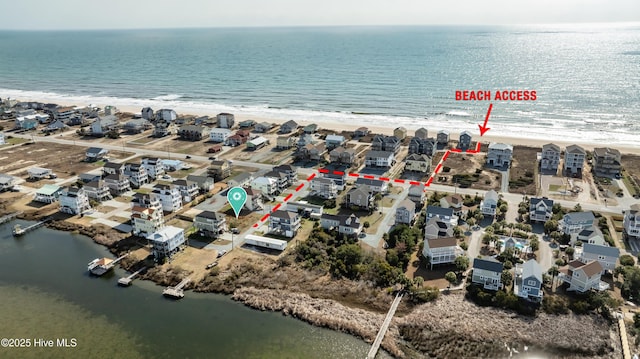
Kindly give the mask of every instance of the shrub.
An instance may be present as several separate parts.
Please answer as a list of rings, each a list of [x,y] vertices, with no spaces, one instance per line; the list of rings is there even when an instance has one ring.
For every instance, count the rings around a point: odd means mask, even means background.
[[[624,266],[633,266],[635,263],[634,257],[628,254],[624,254],[619,257],[620,264]]]
[[[555,295],[548,295],[543,298],[542,307],[545,312],[549,314],[564,314],[568,313],[568,303],[566,298]]]

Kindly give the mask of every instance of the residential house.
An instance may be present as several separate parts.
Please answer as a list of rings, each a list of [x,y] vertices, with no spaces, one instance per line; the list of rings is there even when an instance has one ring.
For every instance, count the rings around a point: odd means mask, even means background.
[[[101,117],[99,116],[90,126],[90,132],[92,136],[96,136],[100,137],[104,136],[111,131],[119,131],[120,127],[117,117],[114,115],[106,115]]]
[[[262,193],[259,189],[247,188],[246,191],[247,195],[247,199],[243,207],[251,211],[261,210],[263,207],[262,197]]]
[[[153,137],[163,137],[172,135],[176,134],[178,130],[178,126],[174,122],[170,122],[161,120],[156,120],[153,124],[154,128]]]
[[[405,199],[399,203],[399,205],[396,210],[395,224],[404,224],[411,225],[416,217],[415,203],[408,199]]]
[[[253,150],[251,151],[257,150],[266,146],[271,142],[266,138],[261,136],[260,136],[246,142],[247,148],[249,150]]]
[[[218,113],[216,117],[218,127],[223,128],[232,129],[235,123],[235,117],[233,114],[227,113]]]
[[[331,180],[326,178],[320,177],[315,177],[310,181],[311,195],[326,199],[332,199],[337,197],[338,193],[337,187],[335,183]]]
[[[433,217],[426,220],[425,229],[425,239],[434,239],[453,236],[453,226],[450,221],[445,221],[437,217]]]
[[[272,212],[269,218],[269,222],[268,229],[269,233],[273,233],[285,236],[285,237],[292,238],[296,235],[301,225],[301,220],[300,216],[296,213],[283,210],[277,210]]]
[[[352,148],[345,148],[341,146],[334,148],[329,154],[331,164],[332,163],[349,165],[347,166],[357,165],[357,159],[355,154],[355,150]]]
[[[497,203],[499,199],[498,193],[494,190],[490,190],[486,192],[484,198],[480,204],[480,208],[483,214],[484,215],[495,216],[497,209]]]
[[[317,132],[318,126],[317,124],[309,124],[303,128],[303,132],[306,134],[312,134]]]
[[[299,150],[310,144],[313,145],[317,143],[317,140],[312,136],[308,134],[303,134],[303,135],[299,137],[296,143],[296,146],[298,150]]]
[[[191,181],[196,183],[199,189],[200,193],[207,193],[211,191],[214,187],[215,182],[214,178],[206,176],[194,175],[189,175],[186,177],[187,181]]]
[[[156,184],[153,189],[150,195],[160,201],[162,205],[162,209],[167,212],[173,212],[177,211],[182,208],[182,196],[178,188],[172,185]]]
[[[276,194],[282,193],[289,185],[288,184],[288,180],[286,174],[276,171],[269,171],[263,175],[264,177],[272,179],[276,181],[277,191],[276,189]]]
[[[553,209],[554,201],[545,197],[539,198],[530,198],[529,218],[531,222],[541,222],[545,223],[550,220],[553,215]]]
[[[395,157],[394,152],[382,151],[373,150],[369,150],[365,156],[365,165],[369,167],[388,167],[386,168],[392,167],[395,163]]]
[[[151,196],[151,194],[139,193],[135,192],[133,196],[131,202],[131,207],[139,206],[145,208],[151,208],[156,210],[162,212],[162,204],[157,196]]]
[[[431,270],[434,265],[445,264],[450,264],[454,263],[457,257],[464,255],[464,251],[458,246],[456,238],[451,237],[432,239],[425,239],[422,254],[427,259]]]
[[[357,236],[362,232],[363,226],[359,218],[352,213],[348,216],[344,215],[340,215],[322,214],[320,218],[320,227],[327,230],[337,229],[339,233],[344,234],[350,236]]]
[[[185,240],[184,229],[172,226],[167,226],[161,229],[160,229],[147,237],[152,247],[152,252],[156,261],[171,257],[176,253],[184,246]]]
[[[432,158],[425,154],[418,154],[414,153],[406,157],[404,170],[407,171],[423,173],[427,173],[430,171],[430,167],[432,162]]]
[[[577,145],[571,145],[566,147],[565,151],[564,160],[564,173],[566,176],[581,177],[584,166],[586,155],[586,151],[581,147]]]
[[[243,172],[226,181],[228,187],[230,188],[237,187],[249,187],[254,179],[253,174],[250,172]]]
[[[204,211],[194,216],[194,225],[197,230],[203,235],[212,238],[218,238],[220,234],[224,233],[226,230],[226,216],[221,213],[209,211]]]
[[[12,190],[16,184],[16,178],[12,176],[4,174],[0,174],[0,191]]]
[[[514,294],[529,301],[538,303],[542,301],[543,293],[542,287],[543,283],[542,268],[536,260],[531,259],[521,265],[516,264],[515,271]]]
[[[436,217],[443,221],[448,223],[452,226],[456,226],[458,223],[458,217],[454,213],[454,208],[445,208],[437,206],[427,206],[426,213],[426,220]]]
[[[287,179],[287,186],[291,186],[292,185],[298,181],[298,175],[297,168],[294,166],[286,164],[282,165],[280,165],[273,167],[273,171],[279,172],[285,174]]]
[[[286,210],[294,212],[301,214],[303,218],[307,217],[311,217],[312,215],[319,216],[323,214],[324,209],[322,205],[317,205],[311,204],[306,201],[287,201],[286,204]]]
[[[621,172],[621,154],[619,150],[607,147],[605,148],[594,148],[593,155],[593,166],[594,174],[597,176],[609,177],[620,176]]]
[[[276,147],[277,149],[284,150],[289,149],[295,146],[296,140],[296,138],[291,136],[278,136],[277,138]]]
[[[128,178],[122,174],[111,174],[104,177],[104,182],[107,186],[113,196],[117,196],[129,191],[131,191],[131,187],[130,182]]]
[[[356,186],[364,189],[375,194],[377,193],[386,194],[388,191],[388,183],[389,182],[375,179],[371,179],[360,177],[355,182]]]
[[[513,150],[513,146],[508,144],[498,143],[491,143],[488,148],[487,165],[497,167],[509,167],[512,158]]]
[[[148,176],[152,179],[156,179],[165,173],[165,167],[163,163],[159,158],[155,157],[143,157],[141,161],[141,165],[145,168]]]
[[[164,228],[165,223],[163,211],[149,207],[133,206],[131,210],[131,215],[132,231],[134,235],[146,237]]]
[[[108,162],[103,165],[102,171],[104,176],[113,175],[123,175],[125,167],[123,163],[109,162]]]
[[[570,234],[577,233],[583,230],[583,229],[587,229],[593,226],[595,221],[595,218],[592,212],[571,212],[564,215],[562,219],[559,223],[560,230],[565,234]]]
[[[473,262],[473,268],[472,283],[474,283],[482,285],[484,289],[495,290],[501,289],[503,285],[501,281],[501,277],[503,269],[503,264],[492,258],[485,259],[481,258],[475,258]]]
[[[86,150],[85,157],[85,161],[90,162],[94,162],[102,159],[110,152],[106,149],[97,147],[91,147]]]
[[[138,188],[144,184],[149,183],[149,178],[145,167],[140,164],[135,163],[131,163],[127,162],[129,163],[125,163],[124,170],[124,175],[128,177],[133,187]]]
[[[79,188],[75,186],[71,186],[62,190],[60,194],[58,199],[60,204],[60,211],[67,214],[76,215],[81,214],[85,211],[91,209],[91,208],[87,194],[83,188]]]
[[[313,145],[314,144],[309,144],[303,147],[298,149],[295,155],[298,160],[322,161],[325,160],[325,156],[327,152],[325,143],[320,143]]]
[[[640,239],[640,202],[635,204],[631,205],[629,210],[623,212],[623,222],[624,234],[627,238],[636,239]]]
[[[103,201],[107,200],[112,199],[112,194],[111,196],[110,190],[107,184],[101,179],[93,181],[84,184],[83,188],[88,198],[97,200],[98,201]]]
[[[598,261],[603,269],[601,273],[602,275],[606,271],[613,272],[615,268],[620,255],[620,251],[619,248],[606,245],[603,245],[586,243],[583,246],[583,250],[580,259],[582,262],[587,263],[591,261]]]
[[[260,133],[264,133],[268,132],[275,127],[275,125],[271,123],[267,122],[262,122],[255,125],[254,128],[253,132]]]
[[[68,106],[64,107],[57,107],[50,110],[51,115],[52,115],[54,120],[58,120],[62,122],[63,123],[67,123],[67,121],[71,120],[69,119],[75,115],[76,115],[76,111],[74,107],[72,106]]]
[[[230,138],[231,134],[231,130],[224,128],[212,128],[209,133],[209,139],[211,142],[222,143],[226,143],[229,136]]]
[[[568,291],[586,292],[592,289],[599,290],[607,290],[609,286],[606,282],[601,282],[601,274],[603,271],[602,265],[596,260],[586,263],[575,259],[574,261],[570,262],[566,268],[561,268],[558,278],[569,285]]]
[[[336,174],[335,172],[322,174],[322,177],[327,178],[331,180],[336,184],[338,191],[342,191],[346,188],[347,180],[348,176],[346,172],[342,171],[342,174]]]
[[[58,119],[57,119],[47,125],[42,131],[46,133],[49,132],[62,131],[67,129],[68,127],[62,120]]]
[[[372,141],[371,145],[371,149],[375,151],[382,151],[393,152],[395,155],[400,149],[400,141],[396,136],[375,135]]]
[[[435,138],[425,138],[413,137],[409,143],[409,154],[425,154],[432,158],[435,154],[437,149],[437,144]]]
[[[407,135],[407,131],[406,128],[401,126],[394,129],[393,133],[394,137],[395,137],[401,141],[405,139]]]
[[[457,194],[448,195],[440,199],[440,206],[443,208],[451,208],[453,211],[453,215],[456,216],[461,217],[465,211],[463,211],[464,203],[464,196]]]
[[[232,168],[231,163],[227,160],[215,160],[211,162],[211,166],[209,167],[207,172],[209,177],[213,177],[217,182],[223,179],[228,177],[231,173]]]
[[[182,197],[182,203],[188,203],[194,200],[198,195],[200,191],[199,186],[194,182],[184,179],[173,180],[173,186],[179,190]]]
[[[297,130],[298,125],[295,121],[291,120],[289,120],[281,125],[279,132],[282,133],[289,133],[293,132]]]
[[[50,178],[53,174],[53,171],[50,169],[38,167],[32,167],[27,169],[27,172],[30,180],[38,180],[46,178]]]
[[[123,128],[127,133],[132,134],[138,134],[153,128],[153,124],[147,120],[143,118],[135,118],[125,123]]]
[[[44,184],[41,188],[37,190],[35,194],[34,201],[44,203],[52,203],[57,201],[63,189],[59,186],[51,184]]]
[[[440,130],[437,134],[437,137],[436,137],[438,145],[440,145],[444,146],[448,145],[450,139],[450,135],[448,131],[444,130]]]
[[[192,141],[199,141],[209,136],[210,131],[209,127],[202,125],[181,125],[178,130],[178,134],[181,139]]]
[[[546,171],[551,171],[556,172],[558,168],[560,160],[561,150],[559,146],[551,143],[542,146],[541,160],[540,165],[541,170]]]
[[[144,107],[141,111],[141,117],[144,119],[151,121],[155,119],[154,112],[152,108],[150,107]]]
[[[339,147],[346,143],[346,141],[345,136],[332,134],[333,135],[327,135],[325,139],[326,147],[329,150]]]
[[[470,148],[471,146],[472,136],[470,132],[466,131],[462,131],[460,134],[459,138],[458,147],[459,149],[466,150]]]
[[[279,193],[280,189],[278,185],[278,181],[273,178],[261,176],[254,179],[251,183],[251,188],[259,190],[264,196],[273,197]]]
[[[375,209],[374,198],[373,194],[366,189],[356,187],[347,192],[346,197],[345,204],[350,207],[353,206],[358,207],[365,210],[371,210]]]
[[[177,120],[177,112],[172,109],[159,109],[155,114],[156,121],[173,122]]]
[[[414,138],[427,139],[428,137],[428,131],[427,129],[422,127],[423,128],[420,128],[415,131]]]
[[[360,127],[354,131],[354,137],[364,137],[369,135],[370,134],[370,130],[366,127]]]
[[[170,171],[177,171],[181,170],[185,168],[185,165],[183,161],[176,159],[160,159],[159,162],[161,163],[164,168],[165,172]]]
[[[245,120],[240,122],[239,123],[239,128],[241,129],[245,129],[253,127],[256,123],[256,121],[252,120]]]
[[[244,144],[248,141],[248,137],[241,135],[237,133],[227,138],[227,144],[230,146],[235,147]]]
[[[586,244],[605,245],[606,242],[602,233],[599,228],[594,225],[593,226],[580,230],[579,232],[571,234],[570,245],[575,246],[577,242],[581,242],[582,244]]]
[[[426,198],[426,194],[423,187],[421,186],[410,186],[408,196],[408,198],[420,206],[423,204]]]
[[[31,130],[36,129],[39,123],[38,119],[36,115],[30,115],[32,116],[27,116],[17,117],[15,121],[15,127],[16,129],[25,130]]]

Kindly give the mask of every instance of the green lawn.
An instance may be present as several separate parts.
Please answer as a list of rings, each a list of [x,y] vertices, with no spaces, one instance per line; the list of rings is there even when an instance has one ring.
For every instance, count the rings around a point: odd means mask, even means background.
[[[632,196],[635,195],[640,194],[638,191],[636,191],[632,183],[633,183],[631,178],[627,175],[624,175],[622,179],[624,184],[629,192]]]
[[[148,188],[137,188],[139,189],[134,189],[134,192],[138,193],[147,194],[151,192],[152,190]]]
[[[565,186],[560,185],[550,184],[548,189],[552,192],[556,192],[563,188]]]
[[[14,137],[10,138],[6,138],[5,143],[5,145],[15,145],[23,143],[30,141],[30,140],[22,138],[19,138]]]

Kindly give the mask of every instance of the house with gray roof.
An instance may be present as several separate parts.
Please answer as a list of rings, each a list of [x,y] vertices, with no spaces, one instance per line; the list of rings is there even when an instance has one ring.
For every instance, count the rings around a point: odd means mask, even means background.
[[[434,239],[453,236],[453,225],[449,222],[443,221],[437,217],[433,217],[428,219],[425,225],[425,239]]]
[[[16,184],[17,181],[15,177],[8,175],[4,174],[0,174],[0,191],[4,191],[13,189]]]
[[[538,303],[542,301],[543,293],[542,287],[543,283],[542,269],[538,262],[531,258],[530,260],[521,265],[516,263],[515,272],[516,274],[514,284],[514,293],[518,296],[527,300]]]
[[[351,236],[356,236],[362,232],[363,226],[361,222],[357,216],[353,213],[348,216],[346,215],[334,215],[323,213],[320,218],[320,226],[324,229],[328,230],[337,229],[339,233]]]
[[[513,146],[508,144],[500,143],[491,143],[488,148],[488,152],[487,157],[486,164],[490,166],[497,167],[509,167],[512,158],[513,152]]]
[[[292,238],[297,234],[297,232],[301,225],[301,221],[300,216],[296,213],[284,210],[277,210],[272,212],[269,218],[269,224],[268,229],[269,233],[273,233],[285,236],[285,237]]]
[[[384,167],[388,168],[393,166],[395,163],[395,156],[394,152],[386,151],[369,150],[365,156],[365,165],[368,167]]]
[[[196,175],[189,175],[185,178],[189,181],[195,182],[198,185],[200,193],[205,193],[211,191],[213,188],[215,183],[214,178],[203,175],[204,176]]]
[[[331,180],[327,178],[321,177],[315,177],[310,181],[311,195],[326,199],[331,199],[336,198],[338,194],[338,190],[336,184]]]
[[[355,187],[357,188],[353,188],[347,193],[345,202],[347,206],[355,206],[360,208],[366,210],[374,209],[374,197],[372,193],[365,189]]]
[[[279,132],[282,133],[290,133],[296,130],[298,126],[297,122],[293,121],[294,120],[289,120],[281,125]]]
[[[361,187],[375,194],[376,193],[386,194],[388,191],[388,182],[380,180],[375,179],[371,179],[360,177],[355,182],[356,186]]]
[[[465,151],[470,148],[472,139],[472,136],[470,132],[466,131],[462,131],[459,137],[458,148]]]
[[[540,169],[544,171],[551,171],[556,172],[558,168],[560,160],[561,150],[559,146],[552,143],[542,145],[542,151],[540,157]]]
[[[333,134],[331,135],[327,135],[325,139],[326,147],[329,150],[331,150],[338,147],[343,145],[346,141],[345,137],[341,135],[337,135]]]
[[[544,197],[542,198],[534,198],[536,197],[530,199],[529,218],[531,222],[541,222],[545,223],[546,221],[550,220],[553,215],[553,211],[552,210],[554,202],[553,200]]]
[[[221,213],[209,211],[204,211],[194,216],[194,227],[202,234],[211,238],[218,238],[220,234],[224,233],[226,230],[226,216]]]
[[[108,150],[103,148],[97,147],[91,147],[86,150],[85,157],[85,161],[88,162],[94,162],[103,159],[109,152]]]
[[[583,250],[580,258],[583,262],[598,261],[603,269],[601,273],[602,275],[606,271],[614,272],[612,271],[616,268],[616,264],[620,255],[620,251],[618,248],[604,245],[585,243],[583,246]]]
[[[503,264],[492,258],[482,259],[484,258],[475,258],[473,262],[472,282],[483,286],[484,289],[495,290],[501,289],[503,285],[501,281],[501,277],[503,269]]]
[[[593,226],[581,230],[580,232],[571,234],[570,245],[575,246],[579,241],[583,244],[588,244],[606,245],[603,234],[597,226],[593,225]]]
[[[372,150],[376,151],[393,152],[395,155],[400,149],[400,139],[394,136],[379,135],[375,135],[371,143]]]
[[[484,215],[495,216],[497,209],[497,203],[499,199],[499,196],[497,192],[493,190],[488,190],[480,204],[480,209]]]
[[[636,203],[631,205],[629,209],[623,212],[623,221],[624,235],[631,239],[640,239],[640,203]]]
[[[253,174],[250,172],[242,172],[226,181],[229,188],[236,187],[247,187],[250,185],[254,178]]]
[[[429,239],[425,239],[422,255],[428,259],[428,264],[432,270],[434,265],[445,264],[450,264],[454,263],[457,257],[464,255],[464,251],[458,246],[456,238],[452,237],[444,237],[446,238]]]
[[[426,219],[428,220],[434,217],[438,218],[442,221],[447,222],[453,226],[457,225],[458,221],[458,217],[454,215],[454,208],[445,208],[437,206],[427,206],[426,213]]]
[[[578,177],[582,177],[583,168],[586,156],[586,151],[581,147],[577,145],[571,145],[566,147],[564,157],[564,162],[563,167],[564,171],[564,175],[569,176]]]
[[[578,233],[584,229],[587,229],[593,226],[595,222],[595,218],[592,212],[571,212],[564,215],[562,219],[559,223],[560,230],[565,234],[571,234]]]
[[[408,199],[406,199],[401,202],[396,210],[395,224],[404,224],[411,225],[416,217],[415,203]]]
[[[435,154],[437,149],[437,144],[436,139],[432,138],[425,138],[413,137],[409,144],[409,154],[425,154],[432,158]]]
[[[438,131],[436,139],[437,139],[437,144],[443,146],[444,146],[448,145],[450,138],[450,136],[449,131],[443,130],[439,130],[441,131]]]
[[[621,163],[621,154],[619,150],[607,147],[605,148],[594,148],[593,155],[593,169],[596,176],[610,177],[619,176],[622,168]]]

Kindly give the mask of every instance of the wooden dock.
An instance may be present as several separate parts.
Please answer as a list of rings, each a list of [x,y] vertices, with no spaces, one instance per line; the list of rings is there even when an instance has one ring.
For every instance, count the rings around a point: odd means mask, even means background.
[[[50,219],[48,218],[44,220],[31,225],[27,227],[23,228],[18,224],[15,225],[12,232],[14,237],[15,236],[20,236],[45,225],[46,223],[50,221]]]
[[[121,286],[126,286],[124,287],[131,285],[132,282],[135,277],[139,274],[147,269],[146,267],[143,267],[130,275],[126,277],[123,277],[118,280],[118,284]]]
[[[404,294],[398,293],[395,298],[386,316],[380,329],[370,350],[366,358],[367,359],[374,359],[378,351],[382,341],[386,333],[397,308]]]
[[[0,224],[3,224],[10,221],[14,219],[19,215],[23,213],[22,211],[20,211],[16,212],[10,213],[4,216],[0,217]]]
[[[184,297],[184,292],[182,288],[188,283],[190,282],[190,278],[184,278],[178,285],[174,286],[170,286],[165,289],[162,294],[165,296],[173,298],[179,299]]]

